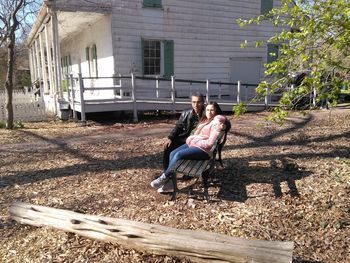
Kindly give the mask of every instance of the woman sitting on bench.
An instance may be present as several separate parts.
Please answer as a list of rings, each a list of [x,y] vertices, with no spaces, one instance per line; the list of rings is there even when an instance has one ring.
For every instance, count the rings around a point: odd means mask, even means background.
[[[174,188],[171,178],[172,174],[172,170],[177,161],[181,159],[200,160],[206,160],[210,158],[211,150],[221,131],[225,129],[225,123],[228,121],[226,117],[222,115],[222,112],[219,106],[216,102],[209,102],[205,109],[205,114],[200,121],[194,132],[194,134],[188,137],[185,144],[177,148],[170,153],[170,159],[168,167],[159,177],[151,182],[151,186],[158,189],[158,193],[172,192]]]

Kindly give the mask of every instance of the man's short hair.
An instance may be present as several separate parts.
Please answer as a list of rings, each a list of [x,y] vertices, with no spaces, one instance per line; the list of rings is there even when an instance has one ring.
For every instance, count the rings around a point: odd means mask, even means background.
[[[204,96],[202,93],[198,92],[193,92],[191,95],[191,97],[195,96],[193,97],[199,97],[203,103],[205,101]]]

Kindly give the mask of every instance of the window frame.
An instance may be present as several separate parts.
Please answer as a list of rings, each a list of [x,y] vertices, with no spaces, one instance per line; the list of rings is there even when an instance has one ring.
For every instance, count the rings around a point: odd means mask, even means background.
[[[170,77],[170,76],[174,75],[174,41],[172,40],[157,39],[151,38],[141,38],[141,61],[142,75],[145,76],[157,76]],[[159,75],[158,73],[152,74],[146,74],[145,65],[145,46],[144,48],[145,41],[156,41],[160,43],[160,64]]]
[[[143,75],[148,76],[162,76],[164,73],[164,47],[162,41],[158,39],[142,39],[142,69]],[[159,73],[151,74],[146,74],[145,59],[145,42],[147,41],[151,42],[151,41],[155,42],[159,42],[159,51],[160,49],[159,58]],[[151,60],[152,58],[153,57],[147,57]],[[157,59],[157,57],[153,58],[153,59]]]

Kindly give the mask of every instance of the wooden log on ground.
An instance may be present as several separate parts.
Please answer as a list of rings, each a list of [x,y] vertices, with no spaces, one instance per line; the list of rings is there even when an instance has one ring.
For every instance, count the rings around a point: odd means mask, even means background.
[[[10,208],[11,217],[19,223],[37,226],[49,226],[69,232],[73,232],[79,235],[99,240],[118,243],[126,247],[161,255],[167,255],[179,257],[186,257],[196,262],[252,262],[277,263],[292,262],[293,242],[282,242],[255,240],[249,240],[203,231],[183,230],[157,225],[120,219],[82,214],[71,211],[52,208],[24,203],[14,203]]]

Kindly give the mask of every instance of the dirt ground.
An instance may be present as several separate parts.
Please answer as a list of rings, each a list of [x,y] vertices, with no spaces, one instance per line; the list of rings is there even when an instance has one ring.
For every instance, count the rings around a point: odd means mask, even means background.
[[[184,259],[153,255],[149,253],[136,251],[115,244],[96,241],[58,230],[21,225],[9,219],[9,206],[16,201],[20,201],[86,213],[127,219],[184,229],[203,230],[250,239],[295,241],[293,262],[350,262],[350,108],[338,108],[331,111],[314,111],[305,115],[295,114],[282,126],[267,122],[265,118],[267,113],[249,113],[237,119],[231,118],[232,128],[223,152],[224,168],[215,172],[209,190],[211,201],[207,202],[200,196],[190,196],[179,194],[176,202],[169,201],[171,196],[159,194],[148,185],[153,177],[161,173],[162,145],[166,136],[175,123],[176,118],[146,118],[137,124],[118,122],[101,123],[90,121],[85,128],[76,123],[56,121],[41,123],[26,123],[24,128],[12,131],[0,130],[0,258],[5,262],[183,262]]]

